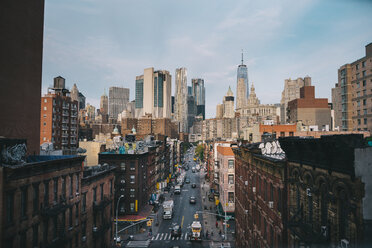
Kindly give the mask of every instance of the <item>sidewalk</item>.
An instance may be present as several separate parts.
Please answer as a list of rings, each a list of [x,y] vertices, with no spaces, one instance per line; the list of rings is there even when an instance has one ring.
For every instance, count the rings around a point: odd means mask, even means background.
[[[216,227],[216,222],[217,220],[215,215],[209,214],[202,214],[203,218],[204,234],[204,238],[207,230],[209,234],[208,239],[213,241],[217,241],[221,242],[223,240],[221,235],[218,233],[224,234],[224,230],[222,225],[221,227],[221,221],[218,221],[218,227]],[[212,213],[216,213],[215,202],[213,201],[214,202],[209,201],[208,196],[208,195],[210,188],[209,184],[205,181],[204,172],[200,172],[200,179],[201,185],[200,183],[201,194],[203,201],[203,211],[207,211]],[[212,235],[213,232],[213,237]]]

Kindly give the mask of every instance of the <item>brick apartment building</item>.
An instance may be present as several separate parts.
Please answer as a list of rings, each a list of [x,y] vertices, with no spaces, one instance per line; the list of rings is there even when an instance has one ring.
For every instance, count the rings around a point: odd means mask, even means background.
[[[18,140],[0,139],[1,151],[8,151],[8,154],[15,154],[15,149],[20,158],[2,155],[1,158],[0,175],[1,181],[0,190],[2,202],[0,206],[0,241],[4,248],[17,247],[79,247],[85,243],[82,240],[82,232],[80,218],[80,211],[81,203],[80,199],[83,156],[25,156],[26,150],[25,140]]]
[[[328,127],[331,127],[331,110],[328,104],[328,98],[315,98],[315,86],[303,86],[300,90],[300,98],[295,99],[289,102],[288,101],[287,114],[287,123],[296,123],[300,121],[306,126],[318,126],[320,130],[328,125]]]
[[[235,156],[235,193],[236,191],[235,206],[236,234],[236,247],[287,247],[286,193],[286,172],[285,161],[280,150],[270,151],[263,152],[258,143],[254,144],[245,144],[233,149]],[[273,142],[262,143],[263,147],[274,146]]]
[[[75,152],[78,145],[78,101],[74,101],[71,99],[69,91],[65,88],[65,79],[59,76],[59,77],[54,78],[54,86],[48,94],[41,98],[40,130],[40,145],[47,142],[53,143],[54,149],[58,150],[62,150],[66,153],[71,153]]]
[[[335,113],[335,127],[339,126],[340,130],[345,131],[372,131],[372,43],[365,46],[365,56],[351,63],[348,63],[340,67],[338,71],[338,82],[332,90],[332,101]]]
[[[288,246],[292,247],[307,246],[336,247],[367,247],[372,241],[370,235],[372,218],[370,211],[372,204],[368,199],[372,193],[370,189],[370,181],[372,177],[369,172],[372,153],[372,147],[365,147],[365,142],[362,135],[351,134],[353,135],[337,135],[323,136],[318,139],[291,137],[280,139],[280,144],[285,152],[287,159],[288,191]]]
[[[87,247],[95,247],[99,248],[104,247],[109,247],[113,240],[114,230],[113,222],[114,216],[114,192],[115,194],[114,182],[115,178],[114,173],[115,167],[104,164],[105,165],[85,167],[81,183],[82,190],[81,201],[81,215],[82,237],[85,237],[85,242]]]

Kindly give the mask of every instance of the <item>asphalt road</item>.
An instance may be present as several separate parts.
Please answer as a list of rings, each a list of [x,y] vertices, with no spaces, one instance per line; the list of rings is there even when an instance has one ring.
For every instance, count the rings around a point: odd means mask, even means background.
[[[170,220],[162,220],[160,224],[158,233],[153,235],[150,246],[154,248],[156,247],[163,248],[176,246],[183,247],[209,247],[209,242],[205,240],[201,242],[191,241],[188,238],[191,224],[194,219],[194,214],[198,211],[202,211],[202,198],[200,192],[200,179],[199,172],[192,173],[192,167],[196,165],[193,159],[194,153],[186,154],[185,164],[189,165],[189,169],[186,173],[186,177],[190,179],[190,183],[184,185],[181,189],[181,195],[174,195],[170,198],[174,200],[174,217]],[[180,225],[182,230],[182,235],[178,239],[170,236],[172,225]],[[196,204],[189,204],[189,196],[196,196]],[[195,188],[190,187],[194,182],[198,186]],[[199,220],[202,224],[202,217],[199,213]],[[168,194],[167,198],[169,198],[171,194]]]

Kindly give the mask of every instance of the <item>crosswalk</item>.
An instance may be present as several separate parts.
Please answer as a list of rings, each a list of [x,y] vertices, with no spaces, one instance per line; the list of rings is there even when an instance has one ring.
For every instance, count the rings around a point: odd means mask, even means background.
[[[179,237],[173,237],[172,238],[171,233],[158,233],[158,234],[153,236],[151,239],[152,241],[169,240],[187,240],[188,236],[188,234],[187,233],[183,234]]]

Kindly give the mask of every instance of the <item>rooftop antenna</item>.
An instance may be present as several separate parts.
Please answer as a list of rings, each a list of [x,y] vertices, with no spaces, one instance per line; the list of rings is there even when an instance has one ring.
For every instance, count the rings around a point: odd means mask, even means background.
[[[242,55],[242,61],[241,59],[242,63],[241,63],[243,66],[243,49],[241,50],[242,52],[241,57]]]

